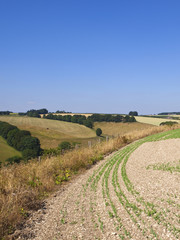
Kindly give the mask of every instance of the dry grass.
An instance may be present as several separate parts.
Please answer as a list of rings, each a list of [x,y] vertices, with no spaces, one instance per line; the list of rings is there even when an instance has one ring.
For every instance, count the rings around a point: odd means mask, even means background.
[[[17,226],[20,223],[27,217],[30,210],[40,208],[41,200],[55,190],[63,181],[68,180],[69,176],[74,174],[78,170],[88,168],[97,161],[103,158],[103,156],[112,152],[126,145],[126,144],[143,137],[170,129],[166,127],[154,127],[148,129],[127,134],[126,136],[111,139],[107,142],[102,142],[97,144],[91,148],[82,148],[70,151],[61,156],[43,159],[40,163],[35,160],[30,161],[28,164],[21,164],[8,167],[4,167],[0,169],[0,238],[12,232]]]
[[[137,122],[143,123],[150,124],[157,126],[161,125],[160,124],[160,123],[168,121],[175,121],[179,123],[180,125],[180,120],[166,119],[161,118],[145,117],[138,116],[136,117],[135,117]]]
[[[95,122],[94,127],[94,129],[101,128],[103,133],[103,134],[111,136],[113,135],[114,136],[123,135],[134,131],[145,130],[149,128],[152,128],[153,126],[149,124],[139,123],[140,122],[124,123],[106,122]]]
[[[28,117],[12,116],[0,116],[0,121],[5,121],[9,123],[14,125],[23,130],[27,130],[31,132],[33,136],[39,138],[41,145],[42,148],[53,148],[57,147],[60,142],[68,140],[69,141],[75,141],[83,143],[85,139],[87,143],[87,141],[92,138],[96,138],[96,134],[93,130],[82,125],[61,121],[52,120]]]

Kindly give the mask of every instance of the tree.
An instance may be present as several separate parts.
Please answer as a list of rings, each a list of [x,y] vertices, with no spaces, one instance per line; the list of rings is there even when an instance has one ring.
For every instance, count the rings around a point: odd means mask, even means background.
[[[89,119],[83,121],[83,125],[87,126],[85,127],[93,128],[93,122]]]
[[[97,128],[96,131],[96,135],[99,136],[103,133],[102,132],[101,128]]]
[[[136,111],[130,111],[129,114],[131,116],[138,116],[138,112]]]

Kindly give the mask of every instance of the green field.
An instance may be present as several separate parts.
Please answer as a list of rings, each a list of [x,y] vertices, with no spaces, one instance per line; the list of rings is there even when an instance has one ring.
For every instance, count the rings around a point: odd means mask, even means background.
[[[159,118],[151,117],[147,117],[135,116],[137,122],[143,123],[150,124],[158,126],[160,125],[160,123],[168,121],[175,121],[179,123],[180,123],[180,120],[167,119]]]
[[[21,156],[21,153],[8,145],[5,140],[1,137],[0,138],[0,162],[4,162],[7,159],[14,156]]]
[[[28,117],[14,116],[0,116],[0,121],[5,121],[11,124],[16,126],[20,129],[25,130],[27,130],[31,132],[32,136],[39,138],[41,145],[42,148],[50,148],[57,147],[60,142],[64,141],[79,142],[85,144],[87,144],[88,140],[92,140],[92,141],[96,139],[96,135],[95,131],[82,125],[61,121],[37,118]]]

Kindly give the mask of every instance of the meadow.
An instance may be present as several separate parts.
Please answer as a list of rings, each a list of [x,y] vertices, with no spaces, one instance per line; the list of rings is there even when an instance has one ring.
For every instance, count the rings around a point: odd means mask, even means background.
[[[150,124],[136,122],[128,123],[124,123],[106,122],[95,122],[94,125],[94,129],[101,128],[103,133],[103,135],[118,137],[116,136],[120,135],[120,136],[125,134],[130,133],[132,134],[134,131],[138,131],[145,130],[149,128],[150,128],[154,127]]]
[[[81,143],[86,145],[89,140],[94,141],[92,140],[96,139],[96,135],[95,131],[82,125],[61,121],[52,120],[37,118],[28,117],[12,116],[0,116],[0,121],[4,121],[16,126],[20,129],[23,130],[27,130],[31,132],[32,136],[37,137],[40,141],[42,149],[43,148],[53,148],[57,147],[60,142],[65,141],[76,142]]]
[[[107,136],[111,137],[121,135],[135,131],[146,129],[153,126],[149,124],[139,123],[138,122],[132,123],[125,123],[103,122],[95,122],[93,130],[82,125],[62,121],[52,120],[40,118],[24,117],[16,115],[11,115],[9,116],[0,116],[0,121],[4,121],[16,126],[22,130],[27,130],[31,132],[32,136],[36,137],[40,140],[41,146],[44,149],[52,148],[56,148],[60,142],[65,141],[73,142],[82,144],[83,146],[87,146],[89,141],[91,141],[93,145],[97,142],[98,138],[96,135],[95,131],[97,128],[101,128],[103,133],[102,135],[103,137]]]
[[[166,119],[160,118],[156,118],[152,116],[153,117],[145,117],[139,116],[135,116],[137,122],[143,123],[150,124],[157,126],[161,125],[160,124],[160,123],[168,121],[175,121],[179,123],[180,125],[180,120]]]
[[[5,140],[1,137],[0,138],[0,162],[2,162],[2,164],[5,160],[14,156],[21,156],[21,153],[13,148],[7,144]]]

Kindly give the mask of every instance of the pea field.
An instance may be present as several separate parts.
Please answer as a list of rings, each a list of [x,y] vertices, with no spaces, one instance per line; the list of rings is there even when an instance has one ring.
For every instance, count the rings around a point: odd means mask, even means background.
[[[180,138],[180,130],[177,129],[150,136],[134,142],[107,157],[90,170],[78,177],[68,188],[64,188],[63,193],[50,200],[51,209],[45,217],[41,226],[36,226],[37,239],[107,239],[111,240],[116,239],[163,239],[180,239],[180,200],[179,195],[180,191]],[[50,224],[49,219],[55,219]]]

